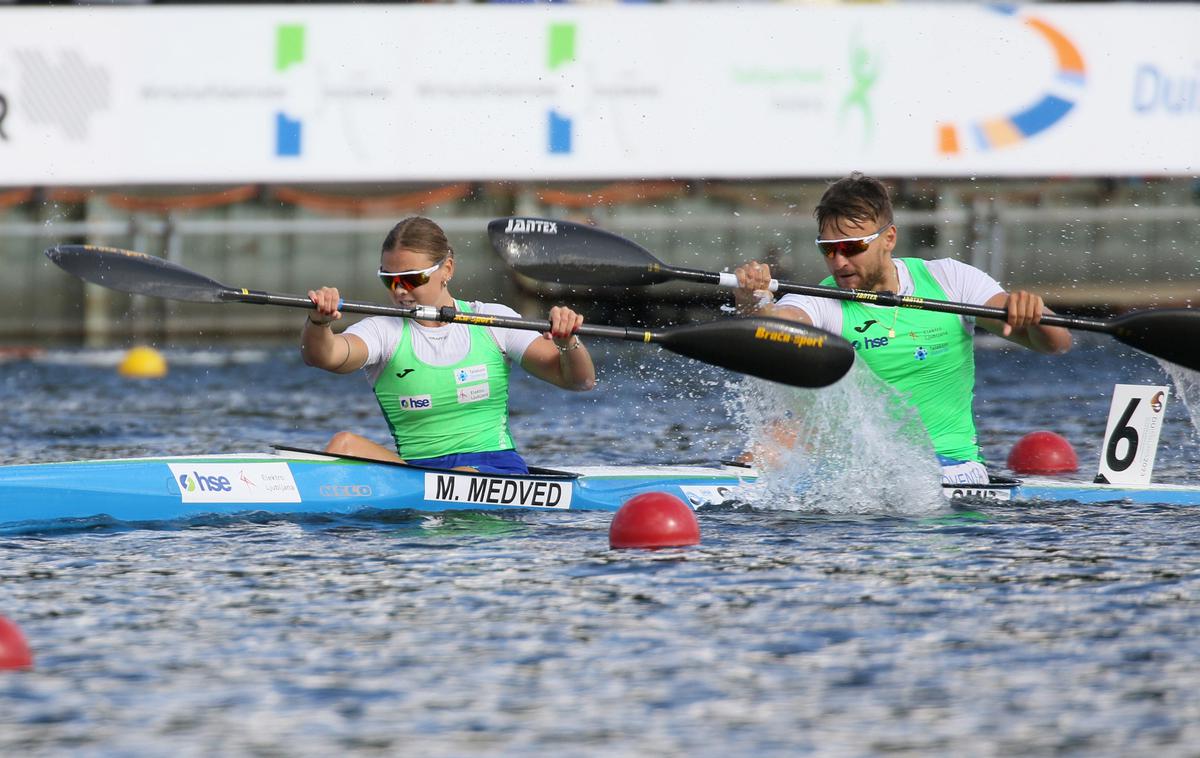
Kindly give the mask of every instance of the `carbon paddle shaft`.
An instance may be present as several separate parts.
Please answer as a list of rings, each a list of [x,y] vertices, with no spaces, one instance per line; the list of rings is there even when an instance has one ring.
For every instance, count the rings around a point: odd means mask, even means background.
[[[1193,370],[1200,371],[1200,311],[1186,308],[1165,308],[1135,311],[1107,320],[1057,314],[1044,314],[1039,322],[1044,325],[1106,334],[1131,347]],[[1006,321],[1008,312],[1001,308],[899,295],[889,291],[880,292],[837,288],[772,280],[772,291],[785,294],[798,294],[824,298],[861,302],[884,307],[900,307]],[[736,277],[730,273],[717,273],[658,265],[657,269],[673,278],[736,288]]]
[[[771,381],[802,387],[826,386],[842,378],[854,361],[854,352],[847,341],[814,328],[783,321],[762,318],[725,320],[718,322],[667,328],[655,331],[584,323],[576,333],[659,345],[680,355]],[[233,288],[170,261],[128,250],[82,245],[58,245],[46,251],[48,257],[65,270],[85,280],[119,291],[184,301],[214,303],[233,302],[290,307],[311,310],[314,306],[309,298],[254,290]],[[550,321],[458,312],[453,307],[401,307],[342,301],[338,307],[345,312],[545,332],[550,331]]]
[[[600,325],[584,324],[577,329],[576,334],[656,344],[672,352],[706,363],[771,381],[799,387],[822,387],[834,383],[848,372],[854,360],[854,350],[846,340],[813,327],[785,320],[761,317],[727,319],[651,330]],[[340,311],[479,326],[548,332],[551,326],[549,320],[536,320],[462,312],[450,307],[419,306],[408,308],[344,301],[339,306]],[[257,291],[228,289],[219,296],[222,301],[272,305],[311,309],[313,305],[310,299]]]
[[[462,312],[450,307],[417,306],[411,307],[388,306],[351,301],[342,301],[338,307],[341,312],[407,318],[420,320],[545,332],[550,331],[551,325],[548,320],[536,320]],[[289,296],[254,290],[239,290],[231,289],[221,295],[221,301],[301,308],[311,310],[315,305],[306,297]],[[661,340],[661,335],[657,333],[614,326],[584,324],[577,330],[577,334],[612,338],[642,342],[656,342]]]
[[[635,242],[597,228],[566,221],[517,217],[493,220],[487,229],[494,249],[518,272],[543,281],[600,286],[643,286],[677,280],[737,289],[737,276],[729,272],[718,273],[666,265]],[[1193,370],[1200,370],[1200,310],[1179,308],[1133,311],[1110,320],[1047,313],[1040,321],[1045,325],[1107,334],[1134,348]],[[866,303],[886,307],[901,307],[1005,321],[1007,317],[1006,309],[881,292],[847,289],[772,280],[769,288],[774,292]]]

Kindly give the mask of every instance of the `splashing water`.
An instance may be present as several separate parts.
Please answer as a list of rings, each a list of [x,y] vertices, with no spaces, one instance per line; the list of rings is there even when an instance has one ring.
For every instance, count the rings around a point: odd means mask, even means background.
[[[1187,410],[1194,430],[1200,437],[1200,373],[1162,360],[1157,360],[1163,369],[1170,377],[1176,390],[1176,394],[1183,403]]]
[[[818,390],[805,390],[753,379],[741,383],[735,418],[747,435],[763,487],[752,504],[759,507],[829,513],[921,515],[946,509],[941,489],[941,471],[927,434],[914,408],[905,404],[901,395],[885,384],[861,362],[856,362],[848,376],[833,386]]]

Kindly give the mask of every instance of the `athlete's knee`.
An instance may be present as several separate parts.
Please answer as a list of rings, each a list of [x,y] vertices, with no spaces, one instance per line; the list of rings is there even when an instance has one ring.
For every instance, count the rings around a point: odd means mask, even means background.
[[[357,445],[358,436],[350,432],[344,431],[340,431],[333,435],[326,446],[325,451],[331,453],[344,455],[353,454]]]

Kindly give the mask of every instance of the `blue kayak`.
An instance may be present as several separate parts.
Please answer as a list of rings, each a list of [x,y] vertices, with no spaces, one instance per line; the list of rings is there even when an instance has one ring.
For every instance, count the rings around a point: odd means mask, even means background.
[[[504,475],[435,469],[330,455],[280,446],[273,453],[134,458],[0,466],[0,525],[105,516],[124,521],[164,521],[209,514],[264,512],[284,514],[309,513],[347,513],[363,509],[410,509],[425,512],[464,510],[616,510],[628,499],[644,492],[667,492],[696,507],[736,500],[736,489],[755,480],[753,469],[730,465],[713,466],[575,467],[568,470],[533,469],[529,475]]]
[[[708,466],[586,466],[533,470],[527,475],[482,474],[357,459],[279,446],[274,452],[196,456],[152,457],[0,466],[0,526],[104,516],[127,522],[167,521],[204,515],[261,512],[284,514],[313,513],[344,514],[366,509],[436,512],[471,510],[615,511],[631,497],[648,492],[667,492],[695,507],[752,501],[758,477],[754,469],[732,464]],[[1042,478],[995,480],[991,485],[944,485],[946,498],[1026,502],[1071,500],[1088,503],[1119,502],[1200,506],[1200,486],[1163,484],[1127,486]]]

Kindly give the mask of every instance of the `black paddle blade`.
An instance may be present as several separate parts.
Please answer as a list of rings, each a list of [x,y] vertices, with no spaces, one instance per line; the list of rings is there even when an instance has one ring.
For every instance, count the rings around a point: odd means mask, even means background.
[[[496,252],[516,271],[537,280],[557,283],[608,286],[644,286],[668,281],[674,278],[661,272],[661,263],[653,255],[636,243],[597,228],[565,221],[520,217],[495,219],[488,226],[489,239]]]
[[[1125,344],[1155,356],[1195,371],[1200,371],[1200,310],[1186,309],[1157,309],[1144,311],[1135,311],[1113,319],[1111,333],[1114,337]]]
[[[222,302],[221,293],[231,289],[219,283],[164,259],[142,253],[115,248],[87,245],[58,245],[44,251],[48,258],[66,271],[82,279],[114,290],[175,300],[198,302]]]
[[[701,361],[760,378],[793,386],[813,388],[827,386],[837,381],[849,371],[855,359],[854,349],[845,339],[811,326],[774,318],[752,317],[724,319],[717,321],[675,327],[663,332],[656,341],[668,350]]]

